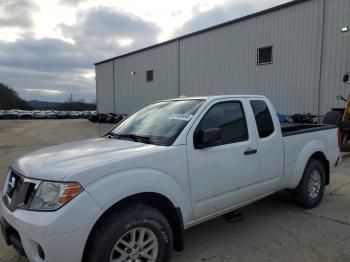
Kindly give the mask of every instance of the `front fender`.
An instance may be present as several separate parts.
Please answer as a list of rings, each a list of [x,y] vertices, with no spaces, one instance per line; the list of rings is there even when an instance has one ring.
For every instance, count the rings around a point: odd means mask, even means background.
[[[185,185],[180,185],[182,184],[170,175],[155,169],[137,168],[138,169],[126,170],[108,175],[86,186],[86,190],[103,210],[104,213],[109,208],[123,199],[136,194],[149,192],[161,194],[170,200],[175,207],[180,207],[185,221],[190,218],[191,211],[190,198],[189,193]]]
[[[287,188],[291,188],[292,189],[298,186],[298,185],[302,178],[303,174],[304,171],[309,160],[314,153],[319,152],[323,153],[326,157],[327,156],[325,147],[320,141],[316,140],[312,140],[305,145],[303,147],[299,154],[299,152],[294,152],[299,155],[295,164],[294,170],[290,173],[291,175],[289,180],[287,184]],[[286,161],[290,160],[286,157]]]

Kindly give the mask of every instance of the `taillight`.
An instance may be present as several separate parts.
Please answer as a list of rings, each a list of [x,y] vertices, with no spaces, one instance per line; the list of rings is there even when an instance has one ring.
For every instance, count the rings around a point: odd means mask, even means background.
[[[338,129],[338,144],[339,148],[342,142],[342,134],[340,129]]]

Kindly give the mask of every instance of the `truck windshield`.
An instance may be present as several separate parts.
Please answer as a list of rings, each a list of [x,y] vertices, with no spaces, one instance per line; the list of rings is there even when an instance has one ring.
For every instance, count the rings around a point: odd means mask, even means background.
[[[123,121],[107,134],[107,136],[112,138],[133,140],[138,142],[168,146],[172,144],[203,103],[205,100],[194,99],[192,100],[178,100],[164,101],[150,104],[142,108]]]

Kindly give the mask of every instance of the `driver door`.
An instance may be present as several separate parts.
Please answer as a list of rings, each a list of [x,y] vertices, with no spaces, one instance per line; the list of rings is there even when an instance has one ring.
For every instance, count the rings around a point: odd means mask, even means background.
[[[197,120],[188,135],[187,142],[189,174],[194,213],[196,220],[231,208],[256,197],[259,180],[259,163],[256,140],[254,133],[250,124],[253,121],[247,121],[245,112],[248,105],[245,99],[239,100],[222,100],[215,102],[208,106]],[[204,129],[220,128],[221,134],[220,140],[207,145],[198,146],[198,137]]]

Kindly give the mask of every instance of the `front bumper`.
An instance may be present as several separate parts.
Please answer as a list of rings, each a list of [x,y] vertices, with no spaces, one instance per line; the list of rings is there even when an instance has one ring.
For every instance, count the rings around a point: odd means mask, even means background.
[[[2,222],[2,230],[7,244],[13,245],[18,252],[26,255],[30,261],[37,262],[47,261],[52,262],[65,261],[70,262],[81,261],[85,245],[90,232],[101,211],[100,207],[96,203],[86,192],[83,192],[64,207],[54,212],[38,212],[23,210],[17,210],[10,212],[0,200],[0,215],[3,217]]]
[[[18,232],[12,227],[2,218],[0,216],[0,225],[3,237],[7,245],[12,245],[17,251],[21,256],[26,256],[21,240],[21,239]]]

